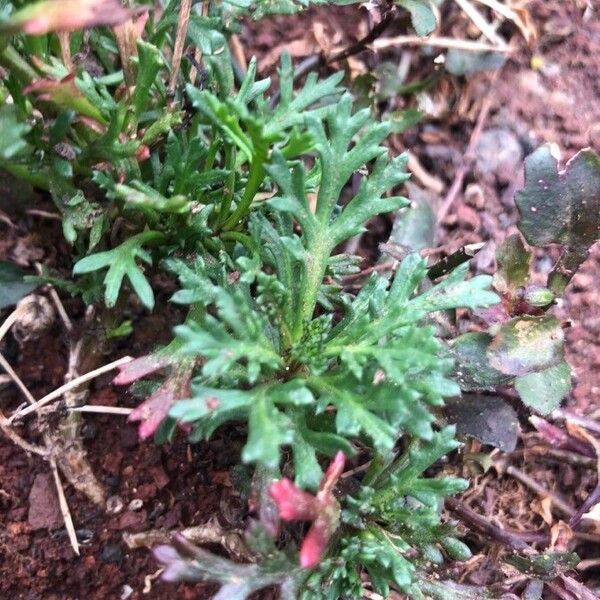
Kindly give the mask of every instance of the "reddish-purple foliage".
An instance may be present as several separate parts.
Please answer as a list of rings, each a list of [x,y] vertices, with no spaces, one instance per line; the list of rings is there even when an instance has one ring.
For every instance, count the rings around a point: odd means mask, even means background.
[[[190,393],[190,380],[194,363],[193,359],[179,359],[175,360],[169,357],[150,354],[139,358],[121,367],[119,373],[113,380],[114,385],[124,385],[129,384],[165,367],[172,367],[169,375],[159,388],[153,393],[130,414],[128,420],[134,422],[140,422],[138,433],[142,440],[151,437],[165,418],[175,401],[188,397]]]
[[[344,468],[345,462],[345,456],[340,450],[329,466],[322,480],[317,494],[314,496],[298,488],[293,482],[286,478],[275,482],[269,487],[269,493],[277,505],[281,519],[288,521],[312,521],[312,525],[302,543],[300,551],[300,565],[304,568],[311,568],[317,565],[323,556],[329,541],[339,524],[340,506],[333,494],[333,489]]]

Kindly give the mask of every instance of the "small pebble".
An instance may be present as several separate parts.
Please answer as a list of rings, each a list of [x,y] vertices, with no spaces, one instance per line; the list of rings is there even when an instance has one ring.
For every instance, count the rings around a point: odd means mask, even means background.
[[[76,530],[76,536],[79,543],[83,545],[89,545],[93,540],[94,536],[94,532],[89,529],[82,528]]]
[[[120,496],[114,495],[108,498],[106,502],[106,512],[110,515],[114,515],[118,514],[122,511],[124,507],[124,503]]]
[[[101,558],[103,562],[110,563],[117,563],[121,561],[122,557],[122,550],[118,544],[107,544],[103,549],[101,554]]]
[[[121,591],[120,600],[126,600],[131,597],[134,591],[132,587],[126,584],[122,586]]]
[[[129,503],[128,508],[129,511],[137,511],[141,509],[143,505],[143,500],[139,499],[134,499]]]

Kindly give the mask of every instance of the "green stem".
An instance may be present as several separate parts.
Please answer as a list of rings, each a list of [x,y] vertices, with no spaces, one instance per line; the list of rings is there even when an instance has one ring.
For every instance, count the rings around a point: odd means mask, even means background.
[[[211,133],[211,142],[206,156],[204,170],[208,171],[212,170],[220,144],[216,134],[217,134],[216,126],[215,128],[213,125]]]
[[[217,222],[217,229],[220,229],[227,219],[232,203],[235,190],[236,174],[235,162],[236,160],[236,147],[228,144],[225,150],[225,166],[229,171],[229,175],[223,197]]]
[[[8,44],[0,53],[0,65],[6,68],[20,80],[25,83],[30,83],[39,78],[38,73],[25,61],[11,44]]]
[[[8,172],[16,178],[29,183],[35,187],[49,192],[50,186],[47,174],[41,171],[36,172],[32,172],[28,166],[24,165],[17,165],[8,163],[0,162],[0,168]]]
[[[259,249],[250,236],[241,232],[233,231],[221,233],[220,238],[224,241],[236,241],[243,245],[250,253],[252,255],[259,253]]]
[[[310,246],[311,252],[306,255],[305,263],[300,286],[301,293],[300,306],[292,331],[293,340],[297,341],[302,337],[304,322],[312,318],[317,302],[318,295],[326,270],[329,257],[332,249],[330,240],[326,240],[327,228],[323,233],[314,239]]]
[[[253,200],[264,179],[266,172],[263,165],[266,160],[262,157],[256,157],[251,166],[248,180],[241,200],[236,209],[224,223],[222,229],[226,231],[233,229],[248,213]]]

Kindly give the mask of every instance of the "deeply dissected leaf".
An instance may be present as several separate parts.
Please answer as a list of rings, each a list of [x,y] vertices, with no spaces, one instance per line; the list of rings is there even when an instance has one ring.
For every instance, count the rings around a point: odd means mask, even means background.
[[[284,553],[274,547],[268,559],[259,564],[239,564],[194,546],[181,535],[174,539],[174,546],[161,545],[154,549],[155,558],[166,567],[161,577],[167,581],[216,581],[222,586],[214,600],[244,600],[254,592],[266,587],[277,585],[282,586],[282,600],[290,600],[295,597],[297,585],[296,579],[300,569],[293,564]]]
[[[136,262],[136,257],[149,264],[152,262],[150,255],[142,248],[144,244],[162,239],[162,234],[155,231],[146,231],[130,238],[114,249],[94,254],[83,258],[74,265],[73,271],[74,275],[92,272],[108,267],[108,270],[104,279],[105,291],[105,300],[107,307],[115,306],[124,277],[127,276],[134,290],[146,308],[152,309],[154,305],[154,294],[142,271]]]
[[[492,395],[489,396],[466,394],[459,398],[448,402],[443,410],[449,423],[456,425],[457,435],[476,438],[485,444],[489,444],[505,452],[512,452],[515,448],[520,432],[519,422],[515,411],[501,397]]]
[[[199,322],[194,321],[176,328],[176,333],[184,341],[183,352],[190,354],[196,353],[206,358],[202,370],[206,378],[218,378],[226,373],[236,364],[243,359],[246,363],[247,380],[251,383],[256,383],[262,371],[273,371],[281,366],[281,359],[271,341],[266,335],[267,321],[262,313],[254,311],[248,298],[241,289],[228,290],[221,288],[214,288],[214,303],[218,312],[218,319],[207,313],[203,314]]]
[[[515,379],[515,387],[525,405],[539,413],[546,415],[558,408],[561,402],[571,390],[571,370],[569,364],[563,360],[557,364],[538,372],[529,373]]]
[[[410,547],[424,548],[441,539],[450,540],[453,530],[439,523],[440,502],[444,495],[453,494],[465,488],[465,482],[445,477],[430,479],[422,477],[425,470],[434,462],[457,446],[452,428],[447,428],[434,434],[430,442],[413,440],[406,451],[386,464],[379,474],[370,478],[369,486],[363,485],[356,497],[347,497],[343,505],[342,522],[354,529],[343,532],[338,554],[330,560],[325,560],[307,581],[302,600],[314,599],[335,600],[344,595],[354,598],[361,598],[362,586],[358,573],[366,569],[373,584],[381,594],[389,594],[389,582],[393,582],[410,597],[421,598],[415,567],[405,554]]]
[[[198,383],[193,384],[192,399],[177,402],[170,411],[171,416],[184,422],[190,422],[195,424],[194,438],[208,438],[221,424],[242,418],[248,418],[248,437],[242,453],[245,462],[257,463],[271,469],[278,466],[280,459],[280,446],[292,444],[298,434],[291,418],[282,410],[287,406],[300,406],[311,403],[315,400],[309,390],[299,380],[277,385],[259,387],[249,391],[210,388]]]
[[[4,261],[0,261],[0,310],[17,303],[22,298],[31,292],[39,284],[35,283],[25,282],[24,277],[24,273],[16,265]]]
[[[280,460],[280,446],[293,442],[294,434],[289,418],[277,410],[273,402],[264,394],[259,393],[255,397],[249,410],[248,423],[249,433],[242,455],[243,461],[251,463],[257,463],[273,469],[278,467]]]
[[[527,316],[514,318],[503,325],[488,347],[487,356],[492,367],[505,374],[522,376],[530,373],[542,371],[563,361],[563,349],[564,335],[559,321],[551,315],[546,315],[541,317]]]
[[[566,165],[564,171],[558,171],[557,161],[553,156],[548,145],[539,148],[525,160],[525,187],[516,195],[515,200],[520,213],[519,228],[530,244],[540,246],[556,243],[564,245],[564,251],[551,277],[555,290],[561,291],[587,256],[588,250],[600,236],[600,157],[591,150],[581,150]]]

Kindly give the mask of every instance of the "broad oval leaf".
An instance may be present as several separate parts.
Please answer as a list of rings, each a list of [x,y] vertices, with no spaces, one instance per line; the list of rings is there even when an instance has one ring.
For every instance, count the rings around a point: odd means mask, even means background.
[[[515,379],[515,387],[525,405],[539,413],[546,415],[558,408],[561,402],[571,389],[571,372],[569,364],[563,360],[557,365],[536,373],[531,373]]]
[[[458,337],[449,343],[449,351],[455,362],[455,370],[454,375],[462,390],[467,391],[490,388],[509,383],[512,377],[497,370],[491,365],[486,353],[488,347],[493,340],[492,336],[484,332],[469,332]]]
[[[551,276],[552,286],[556,291],[561,291],[587,256],[588,250],[600,236],[600,157],[590,149],[579,151],[566,165],[564,171],[558,171],[557,160],[553,157],[549,145],[543,145],[525,160],[525,186],[516,196],[515,201],[520,213],[519,228],[530,244],[540,246],[556,243],[562,244],[565,248],[564,253]]]
[[[414,29],[418,36],[426,36],[432,33],[435,29],[437,24],[435,14],[432,8],[430,0],[396,0],[396,4],[400,6],[409,12],[411,16],[411,21]]]
[[[24,282],[24,273],[15,265],[8,262],[0,261],[0,310],[7,307],[15,304],[37,287],[36,283]]]
[[[563,359],[563,349],[564,335],[559,321],[554,316],[546,315],[541,317],[529,316],[514,318],[503,325],[488,347],[487,356],[492,367],[505,374],[521,376],[540,371],[559,364]]]

